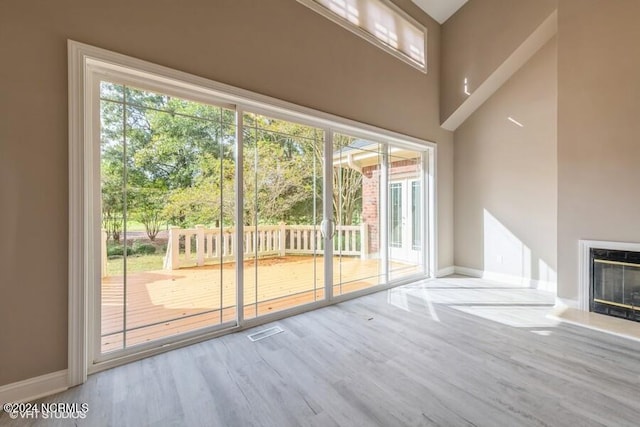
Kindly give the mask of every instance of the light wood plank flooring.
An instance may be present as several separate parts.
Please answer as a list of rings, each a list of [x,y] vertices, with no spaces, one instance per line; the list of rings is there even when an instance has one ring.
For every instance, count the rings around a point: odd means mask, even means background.
[[[90,407],[87,418],[76,423],[82,426],[506,426],[637,426],[640,421],[640,343],[561,322],[547,316],[555,300],[551,294],[482,280],[457,277],[407,285],[275,322],[286,331],[255,343],[247,340],[248,331],[218,338],[90,376],[87,384],[42,400],[46,402],[87,402]],[[5,413],[0,418],[0,425],[75,425],[64,421],[10,421]]]

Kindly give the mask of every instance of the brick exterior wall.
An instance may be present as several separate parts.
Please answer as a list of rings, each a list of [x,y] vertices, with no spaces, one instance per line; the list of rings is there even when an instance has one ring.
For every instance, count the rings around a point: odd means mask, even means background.
[[[363,167],[362,172],[363,176],[362,183],[362,221],[368,225],[369,235],[369,243],[368,254],[377,254],[379,251],[379,245],[380,241],[379,236],[379,209],[380,175],[379,164]],[[389,180],[393,180],[395,176],[414,173],[418,170],[417,159],[409,159],[390,163]]]
[[[378,165],[363,167],[362,172],[362,221],[368,225],[369,236],[368,243],[368,254],[376,254],[379,250],[379,216],[378,212],[379,208],[379,177],[380,173]]]

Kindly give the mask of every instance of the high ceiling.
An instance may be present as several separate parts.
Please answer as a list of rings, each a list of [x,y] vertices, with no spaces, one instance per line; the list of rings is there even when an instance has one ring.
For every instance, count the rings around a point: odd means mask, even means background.
[[[411,0],[429,15],[441,24],[443,23],[461,7],[469,0]]]

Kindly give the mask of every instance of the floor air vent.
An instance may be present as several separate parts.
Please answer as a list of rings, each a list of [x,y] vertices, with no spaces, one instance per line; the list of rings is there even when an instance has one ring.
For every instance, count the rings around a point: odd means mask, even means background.
[[[248,337],[251,341],[256,341],[264,339],[282,332],[284,332],[284,330],[278,326],[276,326],[261,331],[250,334]]]

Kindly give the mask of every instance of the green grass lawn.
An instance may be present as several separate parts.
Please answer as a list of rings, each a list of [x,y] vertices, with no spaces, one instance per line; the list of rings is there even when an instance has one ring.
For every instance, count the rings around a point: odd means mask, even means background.
[[[128,242],[127,269],[129,273],[162,269],[164,256],[166,252],[166,240],[159,240],[152,242],[146,239],[136,239]],[[107,265],[107,275],[122,275],[124,269],[123,244],[110,241],[107,244],[107,252],[108,256]]]
[[[157,253],[156,254],[146,255],[131,255],[127,256],[127,273],[155,270],[161,270],[163,266],[164,253],[161,254]],[[116,275],[122,275],[124,270],[124,265],[123,256],[108,259],[107,264],[107,271],[109,276]]]
[[[127,230],[130,231],[139,231],[143,232],[146,231],[145,227],[143,223],[131,220],[127,221]],[[162,226],[161,229],[165,229]]]
[[[139,222],[130,220],[128,221],[127,222],[127,230],[130,231],[145,231],[145,228],[143,224]]]
[[[127,223],[127,231],[132,232],[145,232],[146,230],[144,224],[140,222],[132,220],[128,220]],[[161,232],[167,229],[167,225],[166,224],[162,224],[160,228]]]

